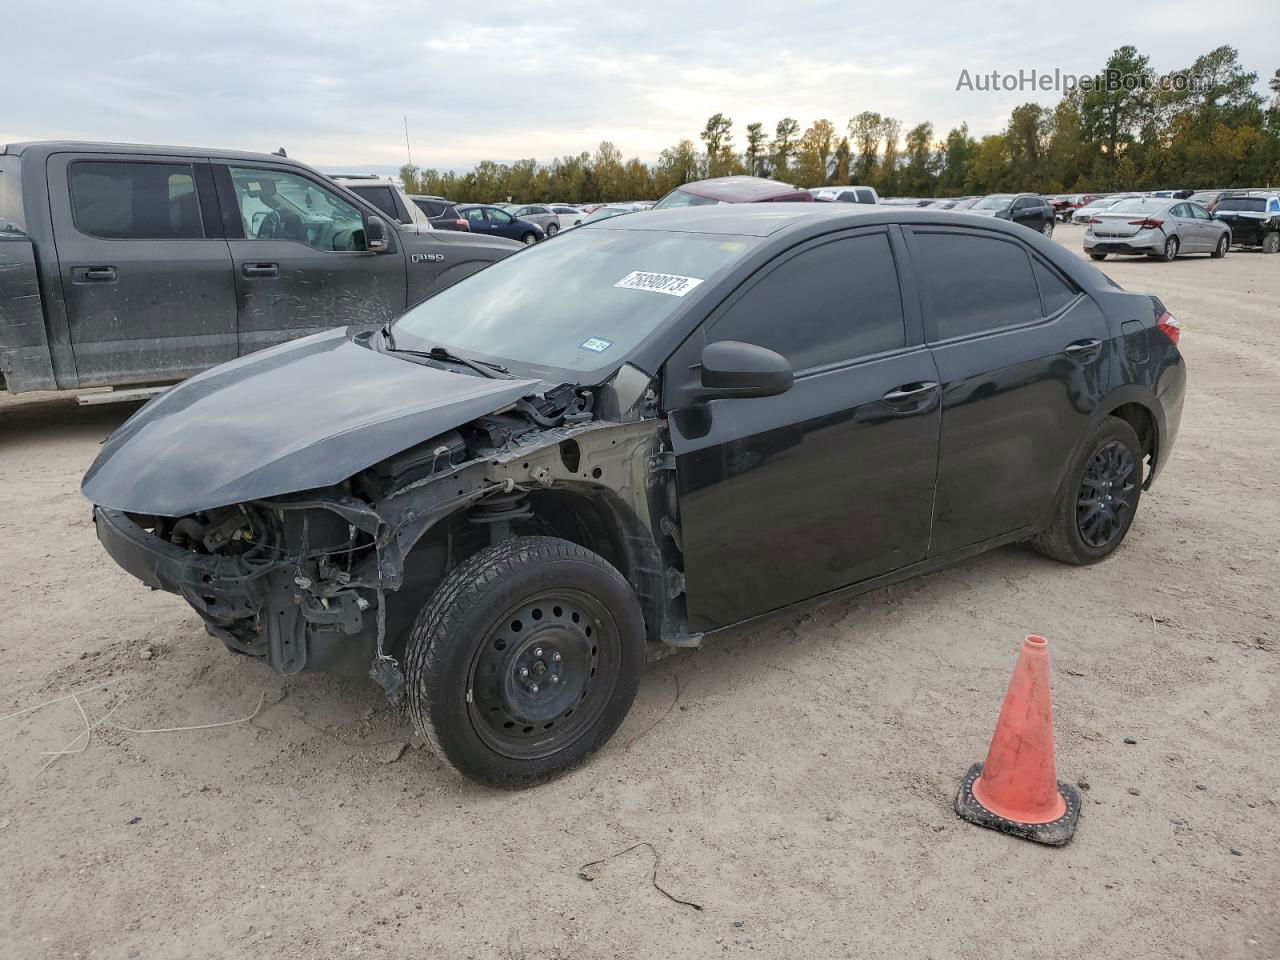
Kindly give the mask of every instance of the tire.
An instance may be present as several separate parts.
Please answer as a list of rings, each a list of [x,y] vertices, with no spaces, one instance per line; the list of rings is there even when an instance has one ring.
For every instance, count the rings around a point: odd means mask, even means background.
[[[1133,521],[1141,498],[1143,461],[1140,442],[1132,427],[1120,418],[1109,416],[1096,427],[1077,452],[1057,499],[1050,525],[1032,540],[1033,547],[1044,555],[1068,564],[1083,565],[1099,562],[1109,556],[1123,541]],[[1128,472],[1119,482],[1112,479],[1110,486],[1104,486],[1108,472],[1118,475],[1127,468]]]
[[[1167,238],[1162,253],[1153,255],[1165,262],[1171,262],[1176,259],[1179,250],[1180,244],[1177,237],[1172,236]]]
[[[1052,238],[1054,231],[1054,221],[1051,219],[1042,224],[1041,233],[1047,238]]]
[[[1106,259],[1108,255],[1105,253],[1089,253],[1090,258],[1096,261],[1102,261]]]
[[[464,776],[487,785],[509,789],[527,787],[552,779],[581,763],[612,736],[633,704],[645,658],[645,629],[639,602],[627,580],[602,557],[578,545],[549,536],[511,539],[478,552],[447,576],[419,613],[409,639],[406,660],[408,710],[413,723],[438,756],[447,760]]]
[[[1230,244],[1228,234],[1223,234],[1214,250],[1211,254],[1212,258],[1220,259],[1226,257]]]
[[[1262,248],[1262,252],[1268,254],[1273,254],[1280,251],[1280,233],[1272,232],[1266,235],[1263,241]]]
[[[527,246],[532,245],[537,242],[537,236],[532,232],[527,232],[521,237],[521,241]]]
[[[549,223],[546,229],[546,233],[547,237],[556,236],[560,229],[557,223]]]

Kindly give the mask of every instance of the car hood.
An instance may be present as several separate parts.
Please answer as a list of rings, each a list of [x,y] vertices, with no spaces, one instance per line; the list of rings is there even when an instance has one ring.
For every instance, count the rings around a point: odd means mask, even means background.
[[[981,216],[994,217],[1005,212],[1005,210],[983,209],[979,209],[969,208],[966,212],[976,216]]]
[[[539,387],[540,381],[491,379],[426,366],[374,351],[349,339],[342,328],[310,336],[232,361],[192,378],[152,400],[110,436],[82,481],[82,494],[95,505],[148,515],[181,516],[220,506],[331,485],[402,450],[510,404]]]

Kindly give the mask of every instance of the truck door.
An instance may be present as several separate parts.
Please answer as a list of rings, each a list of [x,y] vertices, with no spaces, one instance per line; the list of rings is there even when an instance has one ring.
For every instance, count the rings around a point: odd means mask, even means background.
[[[46,169],[60,278],[79,387],[177,380],[236,356],[236,316],[231,256],[222,232],[209,163],[194,158],[108,154],[53,154]]]
[[[406,261],[394,223],[387,223],[388,250],[375,253],[367,249],[364,225],[368,212],[359,208],[322,179],[301,168],[259,164],[213,164],[236,283],[239,351],[242,355],[287,340],[342,325],[386,322],[406,308]]]

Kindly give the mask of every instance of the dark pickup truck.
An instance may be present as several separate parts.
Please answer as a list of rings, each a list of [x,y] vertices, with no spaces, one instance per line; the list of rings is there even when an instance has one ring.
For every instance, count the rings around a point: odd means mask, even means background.
[[[382,324],[439,290],[522,247],[514,241],[391,221],[364,199],[302,163],[284,157],[189,148],[64,142],[0,145],[0,387],[13,392],[173,382],[253,351],[340,324]]]

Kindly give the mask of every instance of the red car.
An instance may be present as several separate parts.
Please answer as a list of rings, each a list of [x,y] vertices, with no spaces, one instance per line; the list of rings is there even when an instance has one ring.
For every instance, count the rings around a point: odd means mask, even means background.
[[[652,209],[664,209],[690,206],[764,202],[813,202],[813,197],[808,191],[787,183],[751,176],[729,176],[698,181],[684,184],[671,191],[657,202]]]

